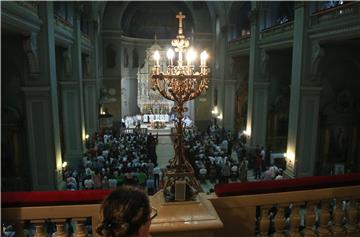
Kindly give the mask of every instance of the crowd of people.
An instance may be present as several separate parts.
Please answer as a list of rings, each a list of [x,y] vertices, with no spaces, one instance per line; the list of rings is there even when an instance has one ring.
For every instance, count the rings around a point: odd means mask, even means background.
[[[157,138],[150,134],[137,133],[123,134],[115,135],[117,134],[109,130],[102,133],[98,133],[93,136],[92,142],[88,145],[89,148],[81,160],[79,165],[74,169],[65,171],[64,177],[67,189],[71,190],[86,189],[114,189],[124,184],[139,186],[143,188],[151,195],[160,188],[163,181],[162,174],[165,172],[158,166],[156,151]],[[185,130],[183,139],[185,148],[186,156],[193,167],[196,175],[201,182],[208,180],[213,183],[244,182],[249,181],[248,173],[254,179],[261,180],[282,179],[282,170],[271,163],[270,154],[270,150],[258,145],[252,149],[246,145],[246,139],[239,137],[223,128],[220,128],[215,125],[210,125],[206,132],[201,132],[195,129]],[[247,172],[253,169],[253,173]]]
[[[260,180],[278,179],[282,178],[282,170],[271,163],[270,154],[270,149],[266,150],[258,145],[254,148],[249,148],[246,144],[246,140],[242,137],[239,138],[235,135],[223,128],[219,128],[215,125],[210,125],[206,132],[202,132],[193,130],[187,131],[184,135],[184,141],[186,154],[189,160],[192,165],[199,180],[204,181],[208,180],[213,183],[228,183],[229,181],[244,182],[248,181],[248,171],[253,169],[253,178]]]
[[[109,130],[103,133],[98,133],[94,135],[92,141],[88,146],[89,148],[79,163],[78,167],[74,169],[69,168],[63,172],[67,190],[90,189],[114,189],[124,184],[142,187],[151,195],[160,187],[162,176],[162,172],[157,163],[156,146],[158,139],[151,134],[134,133],[117,135]]]

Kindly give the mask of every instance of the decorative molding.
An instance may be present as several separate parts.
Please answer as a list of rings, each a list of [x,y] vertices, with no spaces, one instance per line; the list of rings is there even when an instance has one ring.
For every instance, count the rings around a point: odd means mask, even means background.
[[[35,11],[21,5],[22,2],[1,1],[1,28],[5,27],[5,26],[17,31],[21,31],[21,33],[39,32],[41,27],[42,21],[38,16]]]
[[[72,72],[72,51],[71,46],[69,46],[64,50],[63,55],[64,62],[65,68],[65,72],[66,76],[71,76]]]
[[[301,86],[300,91],[301,89],[301,95],[320,95],[320,94],[323,89],[321,86],[312,85],[314,86],[308,85],[310,86]]]
[[[77,81],[72,80],[70,81],[60,81],[58,82],[60,87],[65,88],[63,87],[71,88],[75,88],[79,86],[79,82]]]
[[[73,29],[69,27],[64,27],[65,25],[54,24],[55,42],[59,44],[67,47],[67,46],[72,44],[74,40],[73,33]],[[55,23],[57,23],[56,20]]]
[[[26,87],[21,87],[21,91],[26,92],[50,92],[50,87],[48,86],[24,86]]]
[[[25,38],[24,42],[23,40],[23,45],[25,52],[26,56],[27,54],[27,59],[29,68],[30,76],[31,79],[35,79],[39,78],[39,65],[38,52],[37,41],[37,37],[36,33],[31,33],[29,37]]]
[[[84,85],[85,83],[92,84],[97,82],[97,79],[94,77],[85,77],[84,79],[83,77],[83,81]]]
[[[266,89],[270,86],[270,82],[268,81],[254,81],[254,89]]]

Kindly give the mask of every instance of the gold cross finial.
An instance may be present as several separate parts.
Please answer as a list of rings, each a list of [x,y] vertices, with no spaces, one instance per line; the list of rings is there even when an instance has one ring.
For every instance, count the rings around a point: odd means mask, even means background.
[[[180,19],[179,20],[179,27],[178,34],[181,35],[183,34],[182,23],[183,19],[185,19],[185,15],[182,15],[182,14],[181,10],[177,16],[176,14],[176,18]]]

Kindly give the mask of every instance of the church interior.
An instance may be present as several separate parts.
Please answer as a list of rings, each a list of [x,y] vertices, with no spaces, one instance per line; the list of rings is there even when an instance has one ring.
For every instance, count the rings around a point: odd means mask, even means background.
[[[265,196],[254,198],[261,204],[254,204],[245,197],[221,199],[221,192],[227,193],[227,188],[216,188],[217,184],[249,185],[239,187],[247,195],[259,194],[247,190],[257,190],[269,172],[276,172],[270,179],[280,176],[283,182],[275,190],[297,179],[305,180],[314,178],[320,182],[330,182],[332,175],[353,174],[358,178],[337,181],[334,192],[316,189],[312,198],[319,201],[339,194],[343,201],[350,196],[349,207],[358,210],[360,193],[358,173],[360,168],[360,2],[355,1],[70,1],[3,1],[1,8],[1,192],[20,192],[99,189],[112,188],[110,178],[119,185],[129,179],[130,173],[123,167],[135,159],[138,165],[134,169],[138,173],[150,163],[153,174],[163,173],[149,193],[152,203],[157,203],[158,191],[165,187],[161,183],[173,177],[165,170],[179,161],[191,165],[191,174],[201,186],[202,191],[195,197],[200,206],[187,206],[181,211],[172,206],[158,207],[162,211],[151,227],[152,236],[166,236],[165,232],[176,236],[234,236],[235,218],[247,220],[242,208],[258,216],[258,222],[243,226],[243,236],[254,236],[254,232],[262,236],[275,232],[280,233],[284,227],[277,227],[283,205],[276,203],[278,210],[272,217],[276,227],[271,231],[262,231],[268,224],[259,224],[274,203],[265,200]],[[162,223],[174,212],[181,216],[186,211],[194,210],[205,224],[189,230],[186,224],[177,226],[183,235]],[[296,194],[282,195],[274,193],[271,199],[283,197],[286,203],[301,209],[312,207],[306,200],[299,199]],[[198,53],[194,60],[185,59],[188,45]],[[183,78],[182,66],[197,73],[188,78]],[[177,180],[173,184],[175,199],[181,182]],[[148,188],[148,180],[138,177],[136,181]],[[114,159],[119,159],[119,169],[114,172],[112,166]],[[173,63],[174,39],[179,40]],[[186,42],[183,62],[182,58],[182,42]],[[182,86],[185,80],[195,83],[189,86]],[[360,234],[349,227],[347,233]],[[354,195],[344,184],[353,186]],[[91,216],[97,220],[92,214],[82,214],[79,218]],[[353,226],[356,218],[348,217]],[[234,212],[227,212],[229,207],[234,207]],[[163,85],[167,79],[173,84]],[[211,199],[211,204],[201,205]],[[305,224],[303,231],[310,231]],[[222,166],[230,166],[227,172]],[[37,219],[29,214],[27,218]],[[151,176],[146,169],[145,175]],[[290,191],[300,190],[283,188]]]

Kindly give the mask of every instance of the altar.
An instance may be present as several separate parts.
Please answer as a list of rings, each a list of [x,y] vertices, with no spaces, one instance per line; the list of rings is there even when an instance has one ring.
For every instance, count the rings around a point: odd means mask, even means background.
[[[152,123],[154,121],[162,121],[166,123],[169,123],[170,121],[170,116],[167,114],[144,114],[142,117],[142,121],[145,123]]]
[[[162,56],[166,56],[166,51],[158,44],[156,38],[154,43],[151,47],[146,50],[146,54],[143,67],[138,69],[137,77],[138,85],[137,104],[140,110],[141,114],[150,116],[151,114],[158,115],[166,115],[170,114],[174,106],[174,102],[165,98],[157,91],[152,90],[151,79],[150,81],[152,72],[151,68],[153,68],[154,64],[152,56],[154,51],[158,50]],[[146,119],[145,122],[150,122],[154,120],[162,120],[167,118],[159,119],[161,118]],[[166,57],[164,57],[160,64],[166,67]]]

